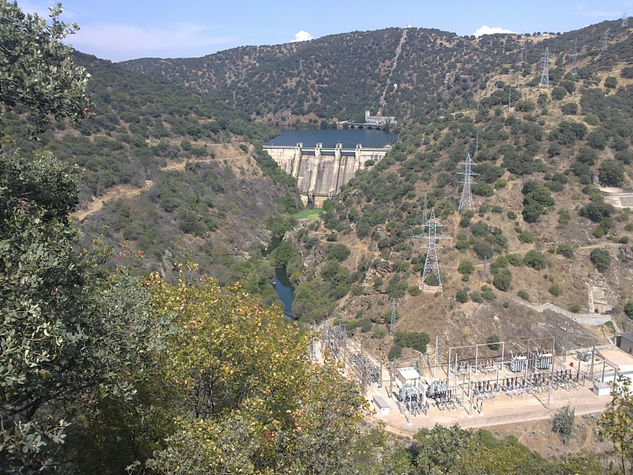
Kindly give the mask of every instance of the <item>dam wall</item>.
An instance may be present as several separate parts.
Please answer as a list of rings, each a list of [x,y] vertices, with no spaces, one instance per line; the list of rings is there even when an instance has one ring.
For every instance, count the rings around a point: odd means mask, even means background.
[[[334,148],[323,148],[320,142],[314,147],[304,147],[301,142],[295,146],[279,146],[267,145],[263,148],[276,162],[284,171],[296,179],[297,186],[301,193],[304,205],[312,204],[316,207],[321,207],[324,201],[339,193],[342,186],[351,180],[358,170],[365,169],[368,161],[376,163],[382,160],[391,147],[366,148],[359,144],[354,148],[343,148],[339,142]]]

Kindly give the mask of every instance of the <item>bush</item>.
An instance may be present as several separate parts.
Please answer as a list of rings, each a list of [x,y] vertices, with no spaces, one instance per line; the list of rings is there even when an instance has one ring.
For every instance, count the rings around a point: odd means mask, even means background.
[[[493,334],[486,339],[487,347],[491,350],[495,351],[499,350],[500,346],[498,343],[500,342],[500,338],[497,334]]]
[[[572,313],[579,313],[581,309],[580,305],[576,303],[569,305],[568,310]]]
[[[556,297],[560,296],[562,294],[562,290],[557,284],[553,284],[548,290],[550,294]]]
[[[483,298],[481,294],[479,292],[475,291],[474,291],[470,293],[470,299],[474,302],[478,303],[482,303],[483,302]]]
[[[615,89],[617,86],[617,78],[613,76],[608,76],[609,77],[605,78],[604,85],[606,88],[612,89]]]
[[[457,291],[456,296],[456,300],[461,303],[465,303],[469,301],[468,290],[466,289],[461,289]]]
[[[633,301],[629,301],[625,304],[624,308],[624,312],[626,316],[632,319],[633,319]]]
[[[581,208],[579,212],[580,216],[590,219],[593,223],[598,223],[604,219],[610,217],[615,210],[613,206],[602,201],[593,201]]]
[[[340,262],[345,261],[351,252],[344,244],[334,244],[329,247],[328,254],[328,259],[334,259]]]
[[[519,241],[523,243],[532,243],[534,242],[534,238],[533,234],[529,231],[527,230],[523,230],[518,236]]]
[[[624,166],[619,162],[615,160],[606,160],[600,165],[599,172],[599,182],[604,186],[621,187],[624,180]]]
[[[381,339],[385,337],[387,332],[386,328],[383,326],[375,326],[373,331],[372,338],[375,339]]]
[[[601,249],[593,249],[590,254],[590,259],[598,271],[605,272],[609,267],[611,263],[611,257],[608,251]]]
[[[534,250],[529,250],[525,255],[523,259],[523,263],[527,266],[531,267],[536,270],[542,270],[546,267],[547,263],[546,256],[538,251]]]
[[[408,347],[413,349],[422,353],[426,353],[427,346],[430,340],[428,334],[421,332],[416,332],[396,331],[395,338],[395,344],[401,347]]]
[[[493,284],[497,289],[501,291],[505,291],[509,290],[511,286],[512,276],[510,270],[505,269],[494,276]]]
[[[402,356],[402,348],[401,346],[397,344],[393,344],[390,349],[388,355],[388,359],[389,361],[393,361]]]
[[[480,288],[481,292],[481,297],[485,300],[489,302],[491,302],[495,300],[495,296],[493,291],[491,287],[487,285],[484,285]]]
[[[417,286],[411,286],[410,288],[409,286],[408,293],[412,296],[418,296],[422,293],[421,289]]]
[[[494,192],[493,188],[489,185],[485,183],[478,183],[472,186],[472,192],[477,195],[485,197],[488,197],[493,196]]]
[[[520,298],[529,302],[530,300],[530,298],[528,292],[524,290],[519,290],[517,293],[517,294]]]
[[[566,115],[573,115],[577,114],[578,110],[578,107],[576,103],[566,103],[561,106],[561,111]]]
[[[574,249],[571,245],[563,243],[564,244],[559,244],[556,249],[556,254],[561,255],[566,258],[570,259],[574,257]]]
[[[491,246],[484,242],[479,241],[474,244],[473,248],[475,252],[480,259],[488,258],[489,260],[493,256],[494,252]]]
[[[552,430],[560,436],[561,440],[565,443],[573,438],[574,438],[574,423],[575,411],[569,402],[566,406],[564,406],[555,413],[552,419]]]
[[[469,260],[465,260],[461,261],[458,267],[458,272],[459,272],[464,275],[470,275],[475,269],[474,264]]]

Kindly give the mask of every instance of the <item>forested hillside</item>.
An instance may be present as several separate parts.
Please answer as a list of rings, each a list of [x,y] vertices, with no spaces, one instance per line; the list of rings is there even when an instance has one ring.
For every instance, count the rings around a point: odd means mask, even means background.
[[[67,122],[54,123],[44,128],[37,143],[29,141],[29,126],[19,108],[5,115],[5,131],[25,153],[42,146],[67,163],[77,165],[81,181],[77,215],[87,242],[103,235],[104,243],[121,249],[117,263],[131,262],[140,270],[159,270],[167,277],[172,277],[176,265],[190,260],[199,263],[202,272],[210,272],[226,283],[242,277],[247,270],[242,267],[246,250],[264,249],[271,237],[264,225],[269,215],[279,213],[278,200],[289,195],[291,203],[295,194],[290,183],[260,151],[259,144],[272,135],[272,129],[254,123],[243,114],[234,111],[218,100],[128,71],[115,64],[76,52],[73,59],[89,72],[88,93],[92,101],[90,116],[76,127]],[[269,282],[273,269],[262,268]]]
[[[411,117],[421,120],[440,110],[452,110],[473,104],[489,92],[491,78],[510,73],[514,74],[510,82],[531,78],[542,59],[545,48],[549,47],[555,61],[552,65],[552,80],[558,80],[563,68],[570,68],[573,62],[574,41],[577,45],[579,67],[591,63],[599,67],[608,67],[618,58],[631,53],[630,36],[615,22],[604,22],[572,32],[548,37],[525,35],[489,35],[478,38],[464,37],[434,29],[400,28],[333,35],[306,42],[267,46],[236,48],[200,58],[182,59],[141,59],[121,63],[124,67],[204,93],[215,94],[236,109],[247,112],[260,120],[280,124],[292,124],[297,121],[317,123],[321,121],[359,119],[365,110],[381,110],[386,115],[397,115],[400,119]],[[603,33],[610,29],[610,47],[606,54],[601,54]],[[393,72],[396,50],[403,37],[402,48]],[[380,100],[385,91],[384,104]]]

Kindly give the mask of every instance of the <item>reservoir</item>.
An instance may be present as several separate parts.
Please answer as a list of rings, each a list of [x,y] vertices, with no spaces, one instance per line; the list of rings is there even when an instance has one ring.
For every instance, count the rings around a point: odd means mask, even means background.
[[[398,135],[384,132],[380,130],[356,129],[346,129],[340,130],[329,129],[327,130],[285,130],[278,136],[267,142],[266,145],[273,146],[294,146],[298,143],[303,143],[305,147],[315,147],[317,143],[321,143],[324,149],[334,148],[337,143],[341,143],[343,148],[355,148],[358,143],[367,148],[379,148],[394,143]]]

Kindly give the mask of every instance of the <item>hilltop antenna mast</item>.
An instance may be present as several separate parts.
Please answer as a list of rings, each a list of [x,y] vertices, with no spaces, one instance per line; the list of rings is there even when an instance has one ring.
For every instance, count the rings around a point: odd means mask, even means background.
[[[471,185],[477,183],[471,179],[478,174],[472,171],[472,164],[474,163],[469,152],[464,162],[460,163],[464,165],[464,172],[457,172],[465,177],[460,181],[463,185],[460,201],[458,207],[458,211],[461,211],[465,209],[469,210],[473,210],[472,194]]]
[[[426,278],[430,273],[434,274],[440,287],[442,286],[440,273],[439,262],[437,254],[437,249],[442,247],[437,244],[438,237],[437,234],[437,228],[442,226],[435,217],[435,211],[432,207],[429,218],[426,224],[428,231],[428,244],[426,257],[422,277],[422,282],[424,283]]]
[[[396,312],[396,302],[395,298],[392,298],[392,308],[390,324],[390,335],[393,336],[395,332]]]
[[[623,28],[627,28],[628,26],[628,17],[626,13],[623,13],[621,21],[621,27]]]
[[[603,39],[602,52],[606,52],[608,48],[609,34],[609,29],[608,29],[604,31]]]
[[[539,88],[544,87],[549,89],[549,47],[546,47],[544,54],[543,61],[543,68],[541,77],[539,85]]]

